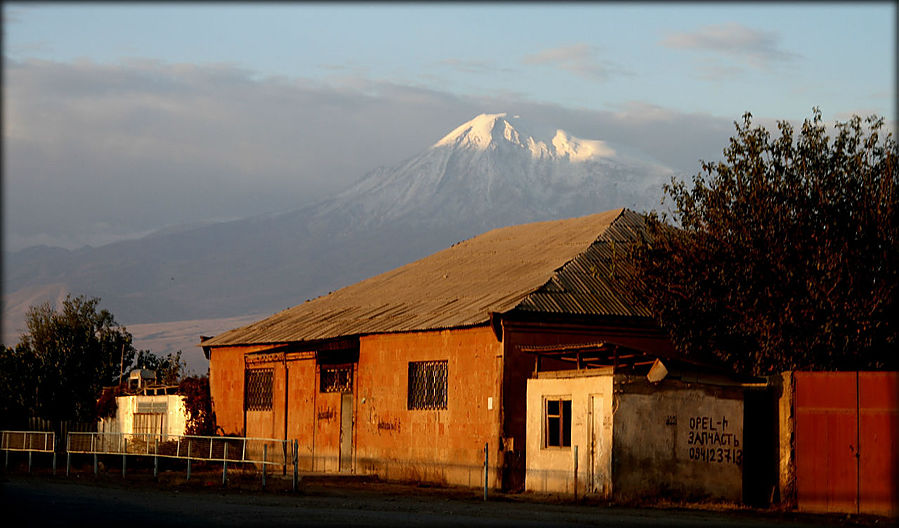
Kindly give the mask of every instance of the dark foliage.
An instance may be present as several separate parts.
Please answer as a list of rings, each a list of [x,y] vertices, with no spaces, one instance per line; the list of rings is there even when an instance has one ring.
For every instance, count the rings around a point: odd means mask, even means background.
[[[193,376],[183,379],[179,385],[178,393],[184,397],[185,406],[188,416],[186,434],[191,435],[212,435],[216,432],[215,417],[212,408],[212,404],[209,386],[209,380],[207,376],[199,377]]]
[[[648,214],[650,241],[633,252],[637,271],[634,286],[684,354],[699,359],[719,358],[742,372],[763,374],[792,369],[898,369],[896,292],[899,266],[897,246],[897,146],[892,134],[882,134],[883,119],[854,117],[837,125],[830,138],[817,108],[796,137],[790,123],[779,122],[779,138],[752,124],[748,112],[724,152],[725,162],[704,164],[690,185],[675,181],[666,186],[666,194],[674,203],[673,219]]]
[[[108,387],[103,390],[96,404],[96,414],[98,418],[104,418],[113,417],[116,415],[118,407],[116,397],[123,394],[123,391],[120,385],[118,386]]]
[[[17,373],[2,397],[4,406],[15,407],[14,412],[30,416],[38,416],[54,421],[92,421],[96,419],[96,401],[103,387],[118,383],[122,363],[129,366],[135,354],[130,333],[116,322],[110,311],[98,309],[99,299],[67,296],[59,310],[46,303],[30,308],[26,317],[26,331],[16,349],[5,349],[3,356],[4,370]]]
[[[0,429],[19,429],[25,426],[35,406],[37,391],[34,381],[37,377],[38,361],[28,348],[21,345],[14,347],[0,347]]]
[[[150,369],[156,371],[156,379],[158,383],[165,385],[177,385],[181,380],[187,368],[186,362],[182,358],[182,353],[180,350],[175,353],[170,353],[162,357],[158,356],[147,350],[139,351],[135,360],[134,368],[139,368]]]

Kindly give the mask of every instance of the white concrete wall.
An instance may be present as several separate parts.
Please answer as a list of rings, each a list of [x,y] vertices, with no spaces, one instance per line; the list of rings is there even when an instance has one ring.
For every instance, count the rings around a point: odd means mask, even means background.
[[[678,499],[709,499],[742,501],[743,405],[742,391],[734,388],[719,388],[666,380],[653,387],[645,378],[616,376],[613,463],[613,483],[615,498],[630,499],[652,496],[663,496]]]
[[[529,491],[570,494],[574,493],[574,446],[578,447],[577,495],[592,493],[605,497],[611,493],[612,403],[612,375],[610,369],[597,369],[588,371],[573,371],[541,373],[539,378],[529,379],[527,383],[526,462],[525,488]],[[544,400],[556,398],[571,399],[571,447],[544,447]],[[592,432],[594,425],[597,432],[595,445]],[[594,398],[596,399],[598,412],[594,413]]]
[[[183,396],[171,394],[169,395],[146,395],[120,396],[116,397],[117,409],[115,419],[101,419],[97,429],[102,432],[113,432],[129,434],[134,434],[134,413],[138,412],[138,403],[166,403],[165,431],[163,433],[169,435],[185,435],[187,420],[187,414]]]

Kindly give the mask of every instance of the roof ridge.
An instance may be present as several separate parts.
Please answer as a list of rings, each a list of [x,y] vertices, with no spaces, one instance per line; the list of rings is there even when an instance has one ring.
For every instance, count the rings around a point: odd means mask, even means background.
[[[589,295],[584,292],[565,289],[565,276],[568,271],[575,275],[588,270],[593,280],[589,286],[578,280],[580,286],[605,289],[607,302],[617,305],[616,309],[625,312],[617,315],[634,315],[643,316],[648,315],[644,307],[630,306],[628,300],[621,298],[614,283],[618,262],[616,258],[616,242],[625,243],[633,240],[638,228],[633,224],[638,223],[643,226],[643,215],[622,206],[616,216],[586,248],[574,256],[554,271],[549,279],[526,295],[512,310],[529,309],[546,304],[557,304],[548,298],[538,299],[536,297],[555,297],[561,294],[572,296]],[[609,244],[612,262],[608,280],[597,275],[600,271],[601,263],[597,261],[585,262],[591,260],[588,254],[594,248],[599,255],[606,253],[598,246]],[[573,268],[585,268],[577,271]],[[584,264],[590,264],[589,268]]]
[[[518,309],[524,303],[530,301],[532,295],[541,291],[546,291],[548,285],[555,283],[564,293],[564,286],[559,276],[566,268],[579,259],[592,247],[601,241],[612,227],[630,210],[624,207],[616,209],[607,212],[613,212],[617,211],[615,218],[606,225],[602,231],[581,251],[553,271],[553,274],[543,283],[524,296],[512,310]]]
[[[580,217],[538,222],[497,228],[465,240],[425,257],[336,290],[329,294],[284,310],[262,320],[225,332],[203,342],[203,346],[218,346],[307,341],[362,334],[433,330],[487,323],[491,313],[505,313],[520,307],[554,277],[561,277],[567,266],[576,266],[579,258],[604,241],[606,233],[620,224],[630,224],[631,211],[621,208]],[[573,307],[571,313],[581,313],[579,307],[589,305],[589,313],[631,313],[630,306],[623,306],[619,296],[608,294],[609,287],[593,283],[601,279],[586,275],[581,271],[569,275],[591,283],[568,294],[559,291],[554,301]],[[563,306],[554,306],[547,311],[569,313]],[[598,291],[603,295],[592,301],[590,295]]]

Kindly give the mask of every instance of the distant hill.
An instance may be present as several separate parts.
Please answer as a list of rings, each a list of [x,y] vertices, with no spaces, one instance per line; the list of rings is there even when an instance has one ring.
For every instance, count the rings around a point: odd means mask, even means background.
[[[196,357],[199,334],[216,334],[237,317],[241,322],[252,314],[267,315],[416,259],[492,228],[533,221],[579,216],[620,207],[642,210],[657,206],[663,184],[673,171],[606,142],[576,138],[558,129],[539,139],[518,118],[500,114],[482,114],[463,124],[418,155],[393,167],[375,169],[350,188],[327,200],[285,213],[263,215],[234,221],[168,230],[137,239],[75,250],[35,246],[6,256],[4,284],[4,344],[16,342],[27,307],[45,300],[58,301],[68,291],[102,298],[102,305],[129,327],[155,329],[141,338],[161,340],[169,331],[168,350],[180,348]],[[184,335],[185,321],[208,320],[209,330],[189,325],[198,335]]]

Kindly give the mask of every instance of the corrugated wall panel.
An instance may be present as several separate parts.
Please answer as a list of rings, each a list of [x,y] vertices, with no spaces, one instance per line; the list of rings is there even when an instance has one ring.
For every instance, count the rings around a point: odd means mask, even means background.
[[[796,467],[798,501],[800,510],[815,512],[855,512],[857,508],[857,463],[855,455],[857,434],[856,417],[855,374],[832,372],[797,372],[795,376],[796,390]]]
[[[899,372],[861,372],[859,379],[860,438],[861,455],[860,460],[860,508],[862,512],[893,516],[899,516],[899,438]]]
[[[801,511],[863,513],[896,516],[899,512],[899,445],[899,372],[820,372],[796,372],[795,377],[795,451],[798,505]]]

